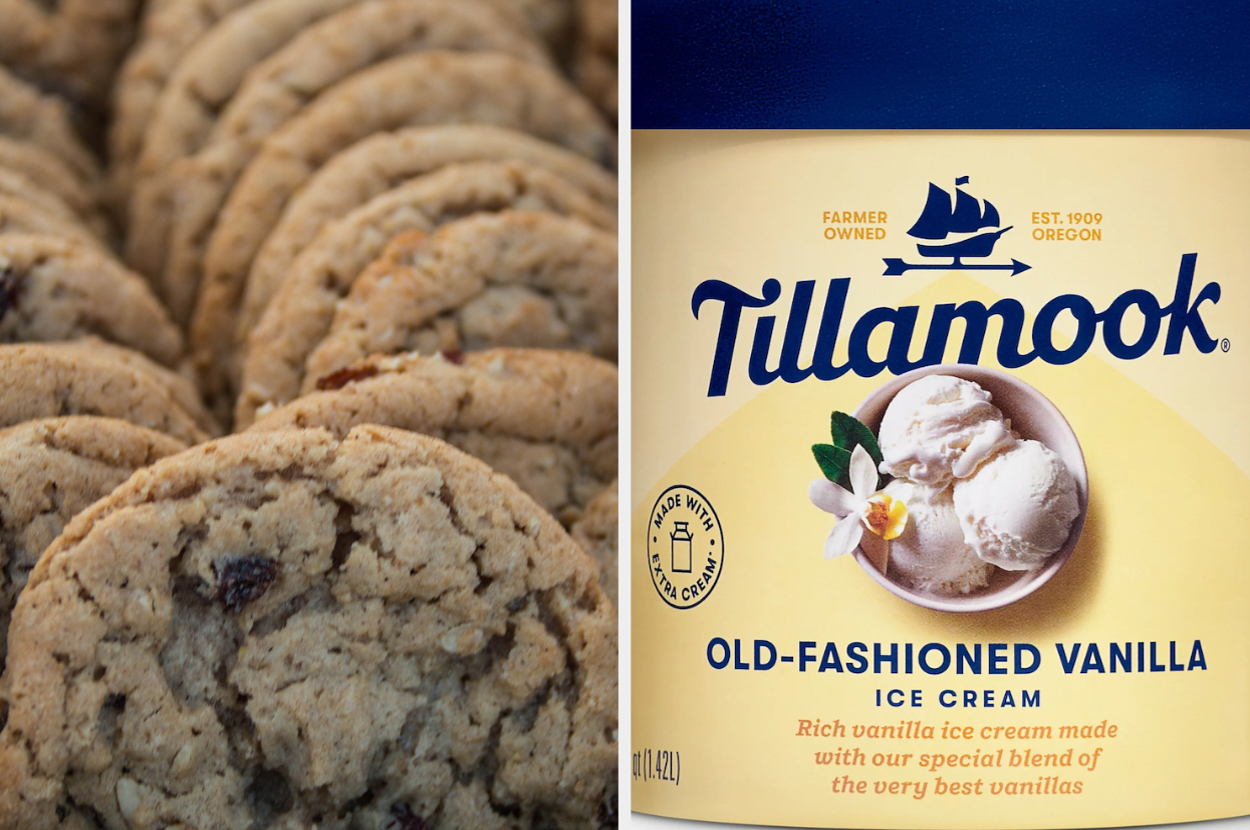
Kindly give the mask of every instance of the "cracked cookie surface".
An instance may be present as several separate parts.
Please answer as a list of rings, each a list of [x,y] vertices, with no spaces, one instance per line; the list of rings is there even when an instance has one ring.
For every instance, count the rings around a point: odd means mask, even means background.
[[[79,810],[107,829],[159,827],[380,829],[400,824],[438,828],[585,828],[598,826],[616,789],[616,611],[595,582],[596,566],[556,523],[506,479],[440,441],[395,430],[363,426],[340,440],[319,429],[230,436],[154,464],[77,518],[39,562],[14,612],[9,660],[10,716],[0,740],[0,824],[40,830]]]

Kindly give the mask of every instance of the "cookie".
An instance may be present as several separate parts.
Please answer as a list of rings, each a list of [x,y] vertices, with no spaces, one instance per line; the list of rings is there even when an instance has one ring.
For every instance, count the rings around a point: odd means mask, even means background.
[[[0,61],[50,88],[60,89],[99,114],[106,106],[109,81],[133,35],[142,0],[62,0],[53,4],[42,0],[0,0]]]
[[[142,149],[143,135],[161,93],[181,57],[223,17],[252,0],[162,0],[150,5],[137,43],[121,68],[115,87],[114,116],[110,126],[109,143],[111,161],[110,190],[121,207],[128,206],[134,168]],[[485,0],[497,9],[519,19],[520,14],[537,33],[552,42],[566,38],[569,18],[565,0]]]
[[[0,480],[0,670],[4,668],[9,618],[18,596],[40,555],[75,515],[112,491],[138,469],[187,448],[185,443],[171,437],[118,419],[84,416],[33,421],[0,431],[0,455],[4,460],[4,475]]]
[[[100,215],[92,213],[81,214],[76,211],[55,192],[37,183],[20,170],[9,167],[0,160],[0,196],[11,197],[19,201],[27,202],[44,213],[73,224],[81,224],[100,240],[109,239],[111,232],[108,224]]]
[[[619,507],[619,493],[617,481],[598,495],[588,506],[576,523],[570,529],[571,535],[591,556],[600,567],[600,585],[615,605],[619,605],[618,597],[619,557],[618,523]]]
[[[212,399],[231,398],[235,366],[240,374],[251,341],[268,354],[251,364],[264,373],[265,381],[248,387],[245,408],[289,400],[298,390],[305,358],[329,330],[335,307],[367,265],[380,256],[389,239],[410,230],[427,231],[466,214],[513,209],[542,210],[576,217],[604,230],[615,225],[615,216],[563,179],[538,167],[519,163],[475,162],[448,166],[383,193],[327,227],[297,259],[275,294],[282,295],[271,314],[248,340],[230,338],[234,306],[226,301],[216,306],[201,303],[193,324],[191,345],[193,361],[204,388]]]
[[[410,232],[396,237],[379,258],[356,279],[346,297],[337,304],[330,330],[306,361],[302,393],[311,391],[316,379],[373,355],[418,351],[426,355],[441,351],[478,351],[501,346],[578,350],[614,361],[617,349],[617,241],[615,235],[589,227],[583,222],[543,212],[507,211],[496,214],[478,214],[448,224],[432,234]]]
[[[154,277],[160,274],[163,264],[158,255],[164,234],[148,232],[152,201],[161,184],[159,177],[175,162],[196,152],[209,134],[221,109],[230,101],[252,68],[275,52],[308,25],[359,0],[255,0],[222,19],[182,57],[162,91],[143,134],[142,149],[133,171],[128,230],[127,258],[137,270]]]
[[[618,113],[618,9],[617,0],[578,0],[578,35],[574,69],[579,85],[585,93],[615,120]]]
[[[552,71],[499,53],[458,53],[437,51],[402,57],[358,73],[327,91],[266,142],[230,195],[209,244],[198,305],[234,307],[241,295],[253,258],[292,195],[309,180],[318,167],[342,149],[372,133],[411,125],[458,122],[487,122],[520,130],[614,164],[616,140],[594,108]],[[257,284],[242,319],[254,325],[274,287]]]
[[[168,238],[160,284],[175,316],[184,321],[190,316],[203,263],[204,248],[225,198],[266,137],[276,131],[322,91],[363,68],[398,55],[436,49],[503,52],[537,64],[547,64],[546,52],[520,23],[481,0],[366,0],[313,24],[292,41],[254,69],[220,117],[198,154],[171,166],[148,191],[147,203],[135,204],[146,234]]]
[[[615,213],[618,195],[617,178],[583,156],[524,134],[502,128],[483,125],[454,125],[434,127],[419,127],[371,136],[332,157],[291,199],[281,217],[255,257],[251,270],[259,284],[279,285],[297,255],[317,236],[323,226],[408,180],[453,163],[473,161],[524,161],[552,172],[569,181],[608,210]]]
[[[358,424],[381,424],[442,438],[512,478],[524,491],[568,527],[578,519],[587,505],[617,477],[617,371],[615,365],[583,354],[548,350],[501,349],[470,353],[375,357],[317,380],[319,390],[261,417],[249,431],[267,431],[297,427],[324,427],[341,436]]]
[[[118,265],[112,258],[50,236],[0,233],[0,343],[68,341],[92,334],[142,352],[158,363],[173,367],[182,356],[183,337],[142,278]]]
[[[69,343],[0,345],[0,376],[6,379],[0,390],[0,429],[27,421],[72,415],[95,415],[117,418],[173,436],[189,444],[199,443],[221,432],[198,399],[198,395],[189,382],[132,351],[90,338]]]
[[[70,166],[78,177],[90,181],[98,181],[100,174],[99,164],[75,130],[67,104],[59,98],[46,94],[7,71],[0,64],[0,135],[33,144],[55,154]],[[0,21],[5,19],[0,12]]]
[[[548,45],[554,55],[562,61],[567,53],[574,29],[574,15],[570,0],[492,0],[495,4],[512,8],[523,16],[534,33]]]
[[[122,65],[114,84],[113,111],[108,133],[110,163],[108,189],[110,201],[118,215],[126,217],[135,164],[142,149],[143,135],[161,93],[178,62],[193,45],[222,18],[251,0],[160,0],[148,3],[137,41]]]
[[[365,426],[338,440],[321,429],[232,436],[157,462],[76,518],[39,561],[12,617],[8,663],[11,709],[0,743],[0,825],[33,829],[57,827],[58,811],[90,811],[106,827],[295,828],[591,828],[615,787],[617,745],[615,608],[597,586],[595,565],[555,522],[506,479],[441,441],[396,430]]]
[[[18,196],[0,194],[0,234],[18,233],[44,235],[58,237],[104,255],[108,255],[107,244],[75,216],[63,214],[55,210],[49,211],[29,200]]]
[[[0,167],[18,172],[36,186],[56,196],[91,227],[95,227],[97,218],[100,214],[100,196],[98,183],[81,178],[65,161],[52,152],[29,142],[0,135]]]

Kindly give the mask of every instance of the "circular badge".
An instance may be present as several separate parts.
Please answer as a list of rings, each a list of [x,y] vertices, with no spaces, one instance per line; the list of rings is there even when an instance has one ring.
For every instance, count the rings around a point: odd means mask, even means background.
[[[696,490],[684,485],[675,485],[665,490],[657,500],[650,515],[647,528],[647,549],[649,568],[654,586],[661,597],[668,605],[680,609],[692,608],[706,599],[718,582],[724,564],[724,538],[718,516],[708,500]]]

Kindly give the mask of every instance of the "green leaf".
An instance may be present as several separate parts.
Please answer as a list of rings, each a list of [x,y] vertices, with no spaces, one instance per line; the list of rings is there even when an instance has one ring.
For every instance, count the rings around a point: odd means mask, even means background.
[[[822,472],[827,479],[849,489],[849,478],[847,474],[851,456],[849,452],[829,444],[814,444],[812,448],[813,455]]]
[[[831,433],[833,445],[837,447],[845,450],[849,453],[853,448],[851,435],[847,432],[844,419],[847,417],[842,412],[834,411],[831,415]]]
[[[835,444],[849,453],[853,451],[855,446],[862,445],[878,466],[883,459],[877,440],[868,427],[858,420],[847,414],[834,411],[831,416],[835,438]],[[839,443],[836,437],[839,432],[848,438],[844,443]]]

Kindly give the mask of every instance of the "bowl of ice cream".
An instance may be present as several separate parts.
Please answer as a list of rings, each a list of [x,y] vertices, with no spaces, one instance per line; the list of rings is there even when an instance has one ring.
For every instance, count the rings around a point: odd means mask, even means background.
[[[1005,372],[971,365],[938,365],[903,374],[875,389],[852,413],[877,436],[883,455],[882,471],[893,477],[883,492],[908,504],[908,524],[902,535],[888,543],[868,533],[853,554],[862,568],[885,589],[917,605],[943,611],[972,612],[1004,607],[1034,592],[1051,579],[1069,560],[1082,532],[1088,504],[1088,475],[1079,441],[1063,414],[1038,390]]]

